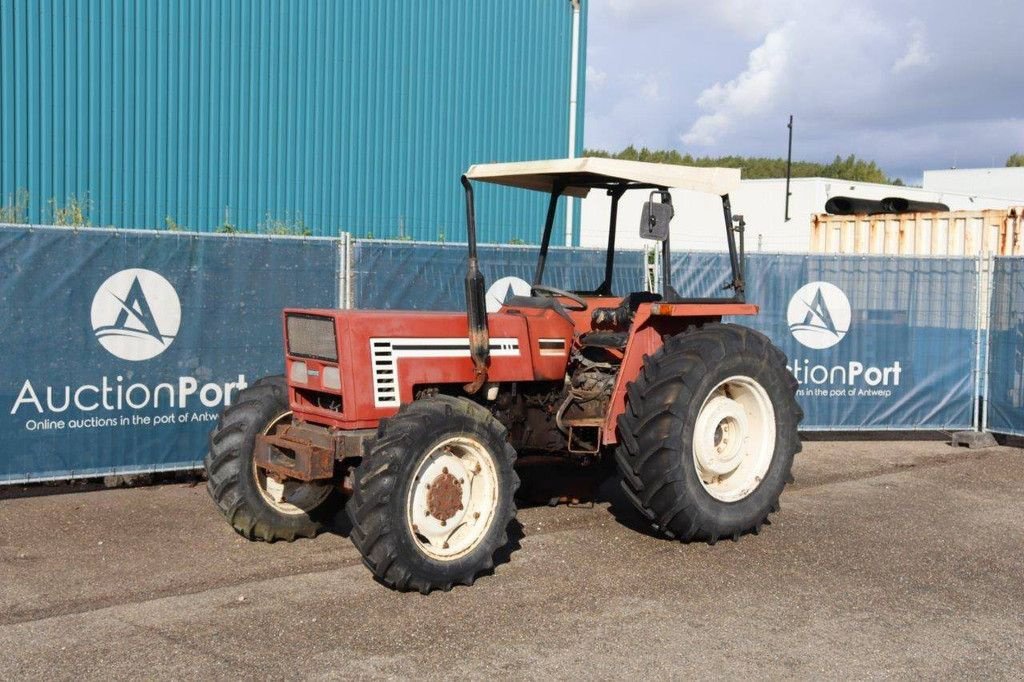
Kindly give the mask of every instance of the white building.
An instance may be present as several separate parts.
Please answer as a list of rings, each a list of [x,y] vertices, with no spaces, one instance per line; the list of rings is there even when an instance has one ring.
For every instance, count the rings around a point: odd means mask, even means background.
[[[834,196],[845,196],[876,200],[891,197],[899,197],[920,201],[945,203],[952,210],[978,210],[990,208],[1005,208],[1024,204],[1024,180],[1020,181],[1015,192],[1006,192],[1001,173],[993,173],[992,191],[982,180],[964,183],[964,189],[955,189],[959,185],[936,184],[946,171],[925,171],[925,188],[818,178],[792,178],[790,189],[789,220],[785,219],[786,179],[743,180],[739,189],[730,197],[733,214],[743,214],[746,222],[746,246],[748,251],[785,252],[808,252],[810,244],[810,228],[813,215],[824,212],[825,201]],[[724,219],[719,197],[675,190],[672,194],[675,211],[671,236],[673,250],[725,250]],[[605,246],[610,198],[594,189],[581,203],[581,246],[596,247]],[[634,191],[625,194],[620,201],[616,243],[619,248],[641,248],[645,242],[638,236],[641,207],[647,196],[644,192]],[[932,186],[927,186],[933,172]],[[1005,169],[979,169],[997,171]]]
[[[1024,167],[1001,167],[991,168],[932,170],[923,172],[923,189],[941,192],[952,191],[1015,199],[1019,203],[1024,194]]]

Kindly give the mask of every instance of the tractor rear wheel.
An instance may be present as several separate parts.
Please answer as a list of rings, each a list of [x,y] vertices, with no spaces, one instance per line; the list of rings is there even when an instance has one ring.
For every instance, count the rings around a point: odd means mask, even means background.
[[[713,543],[722,538],[738,539],[741,534],[758,531],[771,513],[779,510],[779,496],[791,476],[793,457],[801,448],[797,428],[803,414],[795,399],[796,381],[786,367],[786,357],[762,333],[733,324],[711,324],[667,339],[664,346],[647,359],[640,374],[629,387],[626,408],[618,423],[620,436],[616,457],[626,495],[651,523],[667,535],[684,541],[701,540]]]
[[[234,404],[225,410],[209,438],[209,448],[204,463],[207,474],[207,489],[220,510],[235,530],[248,539],[270,541],[282,540],[291,541],[299,537],[312,537],[319,533],[340,506],[341,499],[339,491],[329,483],[305,483],[289,480],[282,483],[267,476],[265,471],[255,466],[253,458],[256,435],[270,433],[281,425],[290,422],[292,415],[288,402],[286,381],[282,375],[262,378],[239,393]]]
[[[515,517],[514,495],[519,482],[513,467],[516,453],[508,442],[506,430],[487,410],[466,399],[438,395],[405,405],[392,417],[381,421],[376,438],[353,475],[353,493],[346,506],[352,526],[351,538],[367,566],[381,583],[401,591],[417,590],[424,594],[436,589],[449,590],[456,584],[471,585],[480,574],[494,567],[494,554],[508,543],[507,529]]]

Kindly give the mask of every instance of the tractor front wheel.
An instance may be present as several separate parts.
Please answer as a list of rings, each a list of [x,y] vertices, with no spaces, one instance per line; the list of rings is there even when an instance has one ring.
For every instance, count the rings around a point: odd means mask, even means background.
[[[666,535],[686,541],[703,540],[711,543],[726,537],[737,539],[742,533],[756,532],[779,507],[779,495],[790,480],[793,457],[801,448],[797,428],[803,414],[795,400],[796,381],[786,367],[786,357],[761,333],[733,324],[711,324],[667,339],[665,345],[646,360],[639,377],[629,386],[626,410],[619,420],[620,443],[616,455],[625,493],[641,513]]]
[[[353,475],[353,493],[346,506],[352,525],[351,539],[378,580],[399,591],[417,590],[424,594],[436,589],[449,590],[455,584],[471,585],[480,574],[494,567],[494,554],[508,542],[507,530],[516,513],[513,497],[519,482],[514,470],[515,452],[508,442],[505,428],[485,409],[468,400],[440,395],[405,404],[394,416],[380,422],[377,437]]]
[[[289,423],[292,417],[287,396],[287,386],[283,375],[264,378],[240,392],[235,403],[226,409],[209,439],[209,449],[204,461],[208,491],[222,513],[237,532],[251,540],[275,541],[280,540],[292,541],[299,537],[313,537],[321,531],[340,506],[340,492],[331,483],[304,483],[292,480],[276,481],[255,465],[253,457],[256,435],[271,433],[281,425]]]

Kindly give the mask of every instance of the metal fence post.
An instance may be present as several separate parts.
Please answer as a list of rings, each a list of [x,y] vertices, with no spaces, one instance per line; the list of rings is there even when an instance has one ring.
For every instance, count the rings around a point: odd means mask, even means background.
[[[994,255],[990,252],[987,257],[986,262],[987,273],[986,298],[985,336],[984,337],[985,361],[983,385],[984,397],[982,405],[981,425],[979,430],[988,431],[988,411],[990,395],[989,368],[991,364],[991,346],[992,306],[994,290],[993,284],[994,264]]]
[[[345,305],[346,309],[351,309],[356,307],[356,297],[355,284],[356,280],[355,265],[355,258],[356,240],[353,240],[350,233],[346,233],[346,258],[345,263],[347,300]]]
[[[664,282],[662,282],[662,254],[660,249],[645,247],[644,254],[646,287],[652,292],[659,293],[663,290]]]
[[[983,323],[982,310],[986,308],[988,304],[983,273],[983,264],[984,252],[980,249],[976,261],[977,275],[976,279],[977,283],[976,302],[975,328],[974,393],[974,407],[972,419],[972,426],[975,431],[981,431],[982,387],[982,369],[981,365],[982,349],[982,327]]]
[[[338,266],[337,279],[338,292],[337,297],[337,308],[342,309],[351,309],[353,295],[351,290],[352,278],[351,272],[352,256],[352,242],[350,233],[344,232],[339,235],[337,242],[337,262]]]

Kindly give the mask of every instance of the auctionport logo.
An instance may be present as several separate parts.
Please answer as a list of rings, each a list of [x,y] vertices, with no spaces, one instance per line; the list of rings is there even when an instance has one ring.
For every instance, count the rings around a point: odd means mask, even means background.
[[[498,312],[509,296],[529,296],[531,292],[531,285],[523,279],[513,276],[506,276],[497,280],[489,287],[485,297],[486,311],[490,313]]]
[[[23,412],[33,416],[23,424],[26,431],[40,431],[176,424],[215,421],[218,415],[209,409],[230,405],[233,392],[249,386],[242,373],[233,381],[205,381],[193,376],[168,377],[156,384],[130,381],[131,371],[113,376],[100,375],[91,383],[54,385],[26,378],[8,413],[15,416]],[[173,343],[181,324],[181,304],[174,287],[160,274],[146,269],[133,268],[120,271],[107,278],[95,293],[91,308],[91,325],[100,344],[115,357],[129,361],[141,361],[157,357]]]
[[[819,350],[829,348],[839,343],[849,331],[851,320],[851,309],[849,300],[843,291],[832,283],[816,281],[807,284],[799,289],[790,300],[787,312],[787,319],[791,333],[798,342],[809,348]]]
[[[812,358],[802,358],[798,356],[791,357],[791,364],[787,366],[799,384],[798,396],[829,398],[852,397],[888,398],[900,384],[903,368],[899,360],[894,360],[891,364],[875,365],[855,359],[830,366],[816,363]],[[828,349],[838,344],[849,331],[852,317],[850,303],[845,293],[834,284],[816,280],[801,287],[790,300],[787,313],[789,327],[795,339],[805,347],[816,350]]]
[[[109,277],[98,289],[93,299],[91,310],[91,324],[98,342],[114,356],[127,361],[143,361],[157,356],[170,346],[178,332],[181,320],[181,306],[176,291],[166,278],[150,270],[134,268],[120,271]]]

